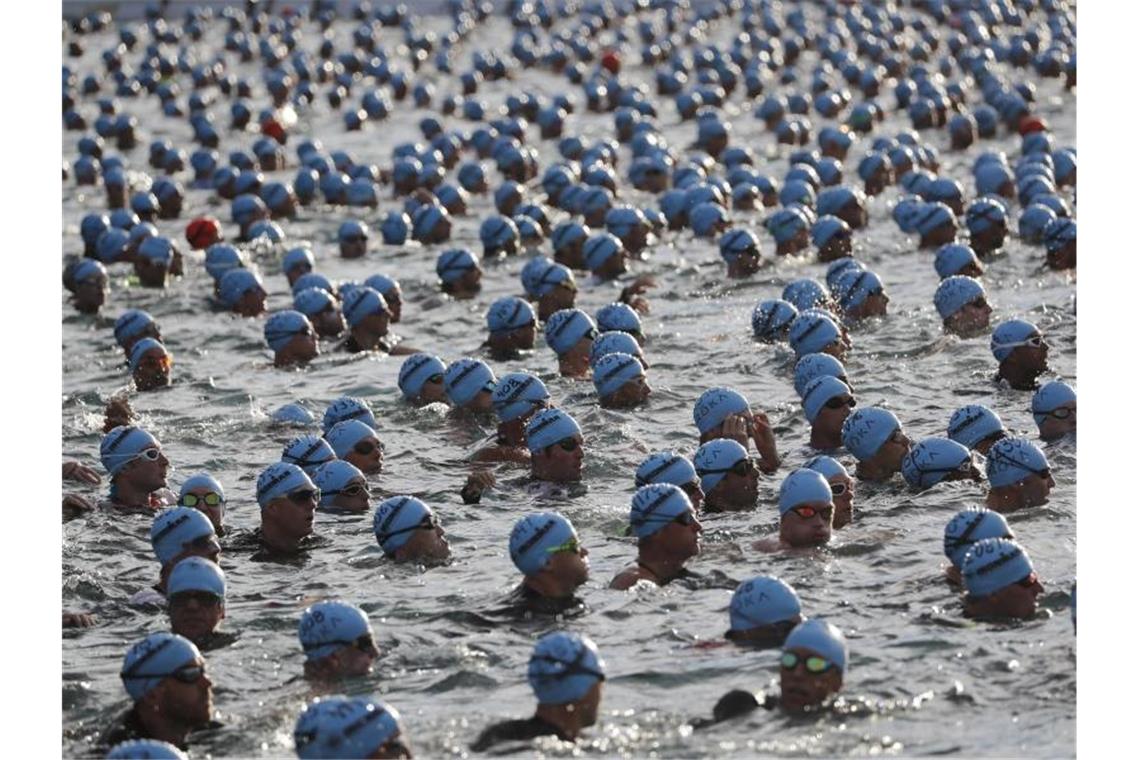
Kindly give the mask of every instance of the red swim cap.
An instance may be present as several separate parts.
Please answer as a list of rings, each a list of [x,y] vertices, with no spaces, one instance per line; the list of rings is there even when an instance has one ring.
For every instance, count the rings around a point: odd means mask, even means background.
[[[600,62],[602,66],[616,76],[619,73],[621,66],[620,58],[616,52],[612,50],[607,50],[602,57]]]
[[[1035,132],[1048,131],[1048,124],[1041,118],[1035,115],[1028,114],[1021,117],[1018,126],[1018,132],[1023,136]]]
[[[220,223],[212,217],[197,217],[189,222],[186,228],[185,235],[193,250],[202,250],[221,240]]]

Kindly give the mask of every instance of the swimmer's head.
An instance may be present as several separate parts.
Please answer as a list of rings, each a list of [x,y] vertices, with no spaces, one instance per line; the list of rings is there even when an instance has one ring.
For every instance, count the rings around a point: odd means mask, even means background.
[[[283,462],[278,462],[270,465],[262,471],[257,480],[256,495],[257,502],[263,511],[273,501],[296,491],[305,490],[315,491],[316,487],[304,470],[294,464]]]
[[[558,631],[544,635],[535,645],[528,667],[528,680],[540,705],[563,705],[577,702],[585,698],[596,685],[605,680],[605,667],[592,640],[581,634]],[[588,709],[582,719],[583,725],[590,725],[596,718],[596,703],[592,708],[594,714],[590,715]]]
[[[1034,347],[1046,344],[1041,331],[1035,324],[1021,319],[1009,319],[999,324],[994,330],[991,337],[991,352],[1000,363],[1011,356],[1016,348],[1025,346]]]
[[[937,289],[934,296],[934,303],[940,316],[944,320],[948,319],[967,306],[972,304],[979,299],[985,300],[986,292],[980,281],[973,278],[959,275],[953,275],[942,280]]]
[[[420,529],[431,530],[437,526],[434,513],[423,501],[413,496],[401,495],[388,498],[378,504],[373,516],[373,532],[379,545],[387,556],[392,557],[403,547],[415,538],[415,532]]]
[[[330,403],[324,413],[322,420],[322,432],[327,433],[336,423],[350,419],[357,419],[374,429],[378,427],[377,422],[368,402],[362,398],[346,396],[341,396]]]
[[[406,358],[401,366],[398,378],[398,385],[406,400],[414,400],[422,395],[426,386],[430,383],[437,383],[442,391],[443,376],[446,370],[446,365],[438,357],[424,353],[416,353]]]
[[[321,601],[310,606],[302,613],[298,628],[299,639],[307,661],[311,662],[325,658],[345,646],[355,646],[357,641],[362,638],[373,639],[373,631],[366,613],[358,606],[341,601]]]
[[[331,447],[338,459],[348,459],[360,442],[370,439],[378,439],[378,435],[375,429],[358,419],[352,419],[339,421],[325,435],[325,439]]]
[[[591,344],[590,359],[591,366],[596,365],[601,358],[609,354],[616,353],[628,354],[636,357],[646,366],[643,352],[641,346],[633,336],[628,333],[619,331],[610,331],[599,334]]]
[[[1043,451],[1028,439],[1007,437],[998,441],[990,448],[986,461],[986,475],[991,487],[1010,486],[1031,476],[1047,479],[1051,477],[1049,463]]]
[[[151,634],[131,647],[125,656],[120,676],[126,690],[133,701],[137,703],[158,686],[167,678],[194,666],[203,664],[203,659],[197,647],[187,639],[174,633],[160,632]]]
[[[444,389],[455,406],[462,407],[476,400],[480,393],[486,391],[489,396],[496,386],[496,379],[494,373],[488,365],[480,360],[465,357],[455,361],[446,368],[444,376]],[[490,409],[490,401],[488,397],[487,409]]]
[[[959,243],[949,243],[940,247],[936,253],[934,267],[937,273],[942,280],[958,275],[974,277],[979,276],[983,273],[982,266],[974,250],[970,246]]]
[[[1053,438],[1057,432],[1063,433],[1076,428],[1076,392],[1070,385],[1061,381],[1052,381],[1041,386],[1035,393],[1031,402],[1031,411],[1043,438]]]
[[[562,442],[569,438],[581,438],[582,434],[580,427],[571,415],[560,409],[552,408],[537,412],[529,421],[526,428],[526,438],[528,449],[533,453],[538,452]]]
[[[735,440],[724,438],[717,438],[702,444],[697,450],[694,456],[694,467],[701,480],[701,488],[707,494],[714,488],[741,462],[748,463],[748,454],[746,449]]]
[[[848,649],[846,640],[839,628],[818,618],[812,618],[800,623],[788,636],[783,645],[784,653],[794,650],[804,650],[824,659],[828,664],[838,669],[841,674],[845,674],[848,660]]]
[[[557,355],[562,356],[575,347],[583,337],[588,337],[592,340],[597,334],[598,330],[592,318],[586,313],[579,309],[564,309],[556,312],[547,319],[544,330],[544,335],[546,343]]]
[[[118,317],[114,325],[114,336],[119,345],[125,349],[131,346],[141,336],[159,337],[159,332],[157,324],[152,316],[147,312],[131,308]]]
[[[943,548],[945,555],[955,567],[961,570],[966,554],[975,542],[988,538],[1014,538],[1013,532],[1002,514],[980,506],[974,506],[960,511],[951,518],[945,527]]]
[[[912,488],[921,489],[929,488],[940,482],[952,480],[975,479],[981,477],[975,466],[969,449],[963,445],[948,438],[931,437],[922,440],[912,446],[901,462],[901,471],[905,479]]]
[[[801,468],[793,471],[783,479],[779,490],[778,507],[781,517],[798,508],[810,504],[819,504],[830,505],[832,497],[831,488],[824,476],[815,470]],[[830,526],[830,514],[827,521]]]
[[[643,338],[642,324],[637,312],[630,305],[623,303],[611,303],[599,309],[596,314],[597,324],[599,332],[618,331],[626,332],[635,336],[641,343]]]
[[[770,299],[759,302],[753,310],[751,318],[753,333],[757,339],[770,342],[774,342],[786,340],[790,326],[798,315],[798,309],[790,303],[781,299]]]
[[[148,452],[157,451],[161,457],[161,445],[153,435],[139,427],[131,426],[120,426],[113,429],[104,436],[100,445],[100,459],[104,467],[112,478],[130,464],[141,457],[151,458]]]
[[[834,377],[847,384],[846,370],[842,363],[831,354],[811,353],[804,356],[797,361],[794,370],[794,386],[797,394],[803,397],[809,384],[817,378],[825,375]]]
[[[972,544],[967,550],[961,565],[964,585],[969,595],[975,597],[985,597],[995,593],[1006,587],[1029,577],[1033,574],[1033,568],[1029,558],[1021,546],[1012,539],[997,537],[980,539]]]
[[[578,535],[570,521],[559,513],[545,512],[527,515],[517,521],[512,529],[509,539],[509,554],[516,567],[525,576],[532,576],[541,572],[557,553],[578,542]]]
[[[1001,420],[994,411],[983,405],[971,404],[960,408],[953,413],[948,424],[947,434],[949,438],[971,449],[977,448],[981,444],[988,439],[997,439],[1008,435]]]
[[[833,404],[840,403],[849,407],[855,402],[850,388],[842,381],[830,375],[822,375],[810,381],[805,387],[802,402],[805,415],[809,423],[815,423],[817,418],[824,407],[833,408]]]
[[[593,367],[593,379],[596,391],[603,405],[629,406],[644,400],[649,395],[649,387],[645,380],[645,370],[641,362],[636,356],[620,352],[616,352],[600,357]]]
[[[694,405],[693,412],[693,420],[699,431],[703,436],[722,424],[729,415],[750,414],[750,407],[746,398],[737,390],[726,387],[714,387],[703,392],[698,398]]]
[[[283,447],[281,462],[297,465],[310,475],[321,465],[337,458],[333,449],[325,438],[312,434],[304,434],[291,440]]]
[[[801,603],[794,589],[779,578],[761,575],[742,582],[733,593],[729,606],[730,630],[733,639],[744,638],[746,634],[758,630],[774,634],[771,644],[780,645],[793,628],[802,621]]]
[[[165,567],[189,551],[199,556],[209,556],[216,557],[220,551],[213,525],[204,513],[191,507],[177,506],[162,511],[156,516],[150,531],[150,538],[153,550],[161,565]]]
[[[823,352],[833,344],[842,345],[842,333],[835,321],[828,317],[815,312],[800,313],[792,323],[789,329],[789,342],[797,357],[802,357],[811,353]]]
[[[844,447],[859,460],[867,460],[875,456],[896,432],[901,432],[901,425],[897,417],[890,411],[879,407],[866,407],[855,410],[845,421],[842,432],[842,439]]]
[[[329,696],[316,700],[303,711],[295,725],[293,736],[297,754],[303,760],[338,757],[406,757],[410,755],[401,737],[402,730],[401,719],[397,710],[385,702],[364,697]]]
[[[632,498],[629,518],[630,522],[630,532],[639,540],[646,539],[660,531],[676,520],[687,518],[686,526],[696,517],[691,501],[686,494],[679,486],[667,483],[656,482],[641,486]]]
[[[499,379],[492,394],[492,403],[499,419],[503,422],[511,422],[548,406],[550,401],[550,395],[544,383],[535,375],[525,372],[512,372]]]

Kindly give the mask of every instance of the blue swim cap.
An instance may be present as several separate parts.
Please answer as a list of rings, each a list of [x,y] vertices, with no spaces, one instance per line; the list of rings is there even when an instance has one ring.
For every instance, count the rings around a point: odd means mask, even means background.
[[[215,536],[213,525],[203,512],[190,507],[176,506],[162,511],[156,516],[150,531],[150,538],[153,550],[161,565],[165,566],[189,545],[200,539]]]
[[[142,339],[135,343],[131,350],[129,358],[129,368],[132,373],[136,371],[144,355],[149,351],[157,348],[166,356],[170,356],[169,352],[161,342],[153,338],[148,337]]]
[[[944,280],[959,273],[965,267],[971,263],[980,264],[975,252],[970,246],[959,243],[949,243],[940,247],[936,253],[934,264],[935,269],[940,278]]]
[[[831,215],[821,215],[811,229],[812,242],[817,248],[821,248],[837,237],[848,237],[852,234],[850,226],[843,220]]]
[[[362,479],[366,478],[361,471],[349,462],[340,459],[336,459],[325,463],[319,466],[312,476],[314,483],[321,491],[321,496],[318,507],[329,507],[344,487],[355,479]]]
[[[783,299],[769,299],[759,302],[754,308],[751,318],[753,332],[755,337],[762,340],[772,341],[781,339],[781,333],[792,323],[799,313],[795,306]]]
[[[535,575],[542,571],[553,556],[555,549],[577,539],[578,535],[571,522],[559,513],[544,512],[526,515],[515,523],[509,538],[509,554],[516,567],[526,576]]]
[[[1077,225],[1075,221],[1066,217],[1060,217],[1048,223],[1043,232],[1043,239],[1047,252],[1060,251],[1067,243],[1077,240]]]
[[[96,241],[95,252],[98,259],[104,263],[113,263],[119,260],[125,252],[130,239],[128,231],[113,227],[102,232]]]
[[[1028,556],[1020,545],[1013,540],[1004,538],[984,538],[972,544],[967,551],[961,566],[963,581],[969,596],[979,598],[988,596],[1027,577],[1034,571]]]
[[[667,483],[678,486],[683,486],[693,483],[697,478],[696,471],[689,459],[672,451],[663,451],[653,453],[640,464],[635,473],[635,485],[639,487],[654,483]]]
[[[372,288],[382,295],[386,296],[399,287],[398,281],[383,274],[374,274],[366,279],[363,284],[368,287]]]
[[[436,262],[436,272],[441,281],[445,283],[453,283],[457,281],[468,271],[478,268],[478,261],[473,253],[466,249],[451,249],[441,253]]]
[[[1046,420],[1050,413],[1066,403],[1076,401],[1076,393],[1072,387],[1061,381],[1052,381],[1040,387],[1035,393],[1032,399],[1031,408],[1036,424],[1040,427]]]
[[[971,234],[978,234],[999,225],[1005,225],[1008,221],[1008,215],[1004,206],[995,199],[987,197],[981,197],[972,202],[966,210],[966,225]]]
[[[855,410],[845,421],[842,430],[842,440],[844,447],[860,461],[872,458],[901,425],[898,419],[891,411],[878,407],[866,407]]]
[[[693,418],[699,432],[703,435],[722,423],[729,415],[750,413],[750,407],[746,398],[738,390],[721,386],[708,389],[700,395],[694,405],[693,412]]]
[[[642,333],[642,324],[636,311],[626,303],[611,303],[599,309],[596,314],[598,330],[602,332],[612,331],[616,330],[637,335]]]
[[[525,372],[514,372],[506,375],[498,381],[492,394],[492,403],[501,422],[510,422],[549,403],[550,395],[544,383],[535,375]]]
[[[258,289],[264,291],[260,278],[251,270],[242,268],[237,268],[227,271],[221,278],[218,288],[221,301],[228,307],[234,307],[245,293]]]
[[[984,288],[979,280],[961,275],[953,275],[941,281],[934,295],[934,303],[939,314],[944,320],[949,318],[969,303],[980,297],[984,298],[986,294]]]
[[[782,482],[779,490],[778,505],[780,516],[783,517],[786,513],[803,504],[823,502],[830,504],[832,500],[832,494],[830,485],[824,476],[815,470],[800,468],[787,475]]]
[[[723,438],[719,438],[707,442],[699,447],[693,458],[695,471],[701,479],[701,487],[707,493],[713,489],[725,476],[728,471],[737,463],[748,458],[747,450],[735,440]]]
[[[860,161],[857,168],[857,175],[865,182],[871,178],[875,173],[881,169],[891,167],[891,161],[885,153],[881,152],[872,152],[865,155]]]
[[[411,225],[408,215],[401,211],[392,211],[385,216],[380,226],[380,230],[384,244],[391,245],[402,245],[406,243]]]
[[[302,404],[290,403],[284,405],[276,410],[271,414],[271,418],[275,423],[291,424],[295,424],[307,426],[311,424],[315,421],[314,415],[306,408]]]
[[[778,243],[790,241],[801,230],[808,229],[809,221],[792,207],[784,207],[772,214],[764,223],[766,228]]]
[[[820,215],[836,215],[845,206],[854,200],[861,201],[860,194],[848,187],[839,186],[826,188],[819,193],[816,209]]]
[[[810,651],[823,658],[839,669],[842,674],[846,672],[848,653],[846,640],[839,628],[819,618],[806,620],[795,627],[784,641],[783,651],[802,648]]]
[[[846,469],[839,461],[832,457],[825,455],[815,455],[804,463],[803,468],[813,470],[821,474],[827,479],[840,475],[849,475]]]
[[[481,390],[493,391],[496,383],[496,379],[492,370],[488,365],[480,360],[465,357],[451,363],[446,369],[444,375],[444,384],[447,395],[456,406],[464,406],[473,399]]]
[[[192,556],[183,559],[176,563],[167,582],[167,597],[170,598],[179,593],[190,591],[207,592],[213,594],[224,603],[226,592],[226,584],[224,572],[217,564],[203,557]]]
[[[956,219],[950,207],[940,202],[932,202],[926,204],[916,216],[914,228],[922,235],[926,235],[943,224],[948,222],[957,226]]]
[[[731,630],[740,631],[790,621],[801,615],[801,605],[798,596],[792,587],[779,578],[768,576],[756,576],[740,584],[733,593],[729,608]]]
[[[756,234],[749,229],[743,228],[735,228],[724,233],[720,238],[718,244],[721,257],[728,263],[732,263],[743,254],[751,252],[760,255],[760,241]]]
[[[803,311],[828,302],[829,298],[828,294],[824,287],[814,280],[807,278],[802,278],[791,282],[785,286],[781,296],[783,300],[791,304],[798,310]]]
[[[375,417],[367,401],[361,398],[345,396],[341,396],[330,403],[326,409],[322,421],[322,430],[325,434],[338,422],[349,419],[358,419],[374,429],[378,427]]]
[[[374,756],[378,749],[398,735],[401,729],[399,712],[385,702],[362,697],[351,698],[340,696],[318,698],[298,718],[294,731],[294,739],[297,755],[304,760],[318,760],[346,758],[365,758]]]
[[[542,297],[552,291],[560,283],[567,282],[576,287],[573,274],[569,268],[546,257],[535,257],[525,265],[520,275],[523,286],[529,297],[536,299]]]
[[[996,162],[989,162],[977,167],[974,172],[976,190],[979,195],[997,194],[1003,185],[1014,182],[1014,174],[1006,165]]]
[[[286,252],[282,260],[282,269],[283,273],[287,274],[297,267],[303,267],[307,266],[310,271],[315,265],[315,260],[312,251],[307,248],[301,247],[290,249]]]
[[[413,537],[412,533],[425,519],[433,516],[432,510],[421,500],[413,496],[399,495],[384,500],[377,506],[373,516],[373,532],[384,553],[390,557]]]
[[[1012,319],[1001,322],[994,330],[991,337],[991,352],[1000,363],[1010,356],[1015,348],[1025,345],[1030,338],[1043,335],[1037,326],[1027,321],[1018,319]]]
[[[325,433],[325,439],[335,453],[337,458],[344,459],[352,450],[356,443],[368,437],[379,438],[377,431],[358,419],[347,419],[337,423]]]
[[[148,237],[142,241],[138,248],[138,255],[149,260],[153,263],[157,263],[167,265],[173,260],[173,247],[169,239],[161,237]]]
[[[812,353],[804,356],[797,361],[794,370],[794,386],[797,393],[802,398],[806,392],[808,386],[812,380],[824,375],[829,375],[837,378],[846,383],[846,377],[845,368],[839,360],[828,354]]]
[[[805,415],[809,423],[813,423],[826,403],[833,398],[851,394],[851,389],[842,381],[832,375],[820,375],[807,383],[802,400]]]
[[[644,357],[641,347],[633,336],[628,333],[619,331],[609,331],[598,335],[592,343],[590,358],[591,367],[595,366],[600,359],[608,354],[621,353],[637,357],[642,361]]]
[[[686,493],[679,486],[669,483],[655,482],[640,486],[632,498],[629,520],[631,533],[639,540],[649,538],[664,528],[676,518],[692,512],[692,504]]]
[[[1020,481],[1031,475],[1046,474],[1051,467],[1043,451],[1028,439],[1007,437],[998,441],[990,448],[986,460],[986,475],[992,487],[1008,486]]]
[[[131,647],[125,656],[120,676],[129,695],[133,701],[137,702],[169,676],[180,669],[201,660],[201,655],[197,647],[189,640],[179,635],[167,632],[160,632],[151,634]]]
[[[294,337],[308,333],[314,333],[313,326],[305,315],[298,311],[286,310],[273,313],[267,320],[264,326],[264,333],[266,341],[272,350],[276,352],[282,351]]]
[[[139,457],[142,452],[151,448],[162,448],[154,436],[141,428],[134,426],[118,426],[106,434],[103,438],[100,445],[100,456],[101,462],[109,475],[113,477],[126,466]]]
[[[338,229],[338,241],[342,243],[353,239],[360,238],[367,240],[370,236],[370,231],[368,227],[365,223],[355,220],[347,220],[340,225]]]
[[[418,208],[413,215],[413,237],[418,240],[423,240],[430,235],[435,227],[442,221],[449,220],[451,215],[443,206],[436,203],[429,203]]]
[[[295,281],[292,287],[292,292],[294,296],[306,290],[314,288],[318,288],[331,294],[336,291],[330,280],[322,274],[311,272],[302,275]]]
[[[306,434],[297,437],[288,442],[283,449],[281,462],[297,465],[310,475],[322,464],[337,458],[335,452],[325,439],[314,434]]]
[[[90,259],[81,259],[65,270],[65,285],[72,289],[87,281],[107,280],[107,272],[105,267],[97,261]]]
[[[556,408],[539,411],[528,421],[525,432],[528,449],[533,453],[554,445],[567,438],[583,436],[581,430],[575,419],[566,412]]]
[[[175,746],[164,741],[153,739],[134,739],[118,743],[106,757],[110,760],[187,760],[187,755]]]
[[[520,237],[518,229],[513,220],[507,216],[499,215],[492,215],[481,223],[479,232],[480,240],[484,246],[485,253],[504,247],[511,241],[519,242]]]
[[[205,268],[216,284],[229,270],[246,267],[245,262],[240,252],[230,245],[219,243],[211,246],[206,250],[205,259]]]
[[[539,704],[558,705],[573,703],[583,698],[596,683],[605,679],[605,663],[601,660],[594,642],[586,636],[580,634],[557,631],[545,635],[537,642],[528,665],[528,680]]]
[[[331,293],[320,287],[309,287],[296,293],[293,302],[294,309],[307,317],[313,317],[323,311],[331,305],[335,306],[336,302]]]
[[[955,411],[949,421],[947,434],[949,438],[969,448],[973,448],[986,438],[997,433],[1006,433],[999,416],[987,407],[982,405],[966,405]]]
[[[1020,217],[1018,231],[1019,235],[1026,243],[1033,244],[1041,243],[1050,224],[1058,218],[1057,213],[1051,208],[1039,202],[1034,202],[1025,208]]]
[[[368,317],[380,313],[390,313],[388,306],[382,295],[371,287],[361,286],[353,289],[344,297],[343,306],[343,313],[349,325],[355,327]]]
[[[296,465],[288,462],[277,462],[268,466],[259,476],[257,481],[256,496],[259,506],[263,509],[272,501],[277,498],[299,489],[315,489],[314,485],[305,471]]]
[[[332,654],[342,647],[351,645],[357,639],[364,636],[372,636],[373,632],[366,613],[359,607],[339,600],[318,602],[309,607],[303,612],[299,623],[298,634],[307,661],[312,662]]]
[[[639,359],[635,356],[619,352],[615,352],[600,357],[593,367],[593,380],[599,397],[604,398],[618,391],[625,383],[645,375],[644,369]]]
[[[944,533],[944,554],[960,571],[966,555],[975,542],[989,538],[1014,538],[1013,532],[1002,514],[979,506],[974,506],[960,511],[947,523]]]
[[[533,309],[529,303],[521,298],[514,296],[508,296],[497,300],[490,306],[486,315],[486,320],[489,332],[493,334],[510,332],[536,323],[537,318]]]
[[[931,437],[922,440],[912,446],[901,462],[901,472],[907,482],[912,488],[923,489],[931,487],[944,480],[951,474],[955,472],[968,470],[972,463],[972,459],[969,449],[962,444],[947,438]]]
[[[789,330],[789,342],[797,357],[801,357],[807,354],[820,352],[830,344],[840,340],[842,336],[840,329],[833,319],[814,312],[801,312],[792,323]]]
[[[619,237],[607,232],[592,234],[583,245],[583,254],[587,267],[592,271],[596,271],[602,267],[609,258],[624,251],[624,245]]]
[[[592,319],[583,311],[579,309],[563,309],[554,313],[547,319],[544,329],[544,337],[547,344],[556,354],[560,356],[568,352],[584,337],[594,337],[597,333],[597,329]]]
[[[883,292],[883,284],[878,275],[869,270],[858,271],[852,268],[847,270],[837,279],[834,291],[839,305],[845,310],[855,309],[865,302],[868,297]]]
[[[438,357],[424,353],[416,353],[405,359],[399,372],[398,385],[406,399],[413,399],[421,393],[423,386],[431,376],[444,374],[446,367]]]

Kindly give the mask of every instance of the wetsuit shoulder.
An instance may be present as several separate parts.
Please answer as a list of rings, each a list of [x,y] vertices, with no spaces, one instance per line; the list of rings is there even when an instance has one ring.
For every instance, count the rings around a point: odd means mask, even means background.
[[[553,735],[568,741],[569,737],[564,736],[558,727],[538,717],[532,717],[528,719],[510,720],[491,725],[485,729],[471,746],[472,751],[484,751],[493,745],[507,741],[528,741],[538,737]]]

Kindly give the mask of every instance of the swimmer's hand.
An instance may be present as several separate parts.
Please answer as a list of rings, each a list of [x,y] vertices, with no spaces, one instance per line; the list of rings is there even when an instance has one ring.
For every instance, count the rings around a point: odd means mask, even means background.
[[[64,494],[62,501],[62,511],[64,517],[74,517],[81,513],[93,510],[94,506],[88,499],[76,494]]]
[[[763,411],[753,411],[751,425],[751,435],[761,459],[758,464],[761,471],[770,474],[776,471],[780,461],[778,456],[774,434],[769,419]]]
[[[62,477],[65,479],[70,479],[90,484],[97,484],[101,482],[101,476],[93,469],[84,465],[77,461],[65,461],[62,466]]]
[[[649,314],[650,308],[648,300],[640,296],[650,288],[658,286],[656,280],[650,275],[640,275],[629,285],[622,289],[619,301],[627,304],[642,314]]]
[[[748,439],[751,426],[747,418],[744,414],[731,414],[726,417],[723,423],[721,436],[725,438],[733,440],[741,444],[744,448],[748,449]]]
[[[87,613],[77,613],[62,611],[62,627],[67,628],[87,628],[96,625],[97,621],[94,615]]]
[[[118,426],[129,425],[132,421],[134,417],[133,411],[126,397],[116,397],[109,400],[105,410],[105,415],[104,432],[108,432]]]
[[[493,473],[487,470],[483,470],[472,473],[468,478],[460,493],[461,497],[466,504],[478,504],[481,500],[483,493],[495,485],[495,478]]]

